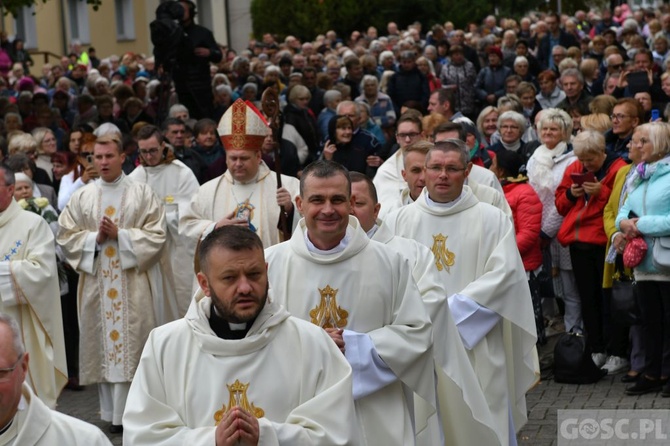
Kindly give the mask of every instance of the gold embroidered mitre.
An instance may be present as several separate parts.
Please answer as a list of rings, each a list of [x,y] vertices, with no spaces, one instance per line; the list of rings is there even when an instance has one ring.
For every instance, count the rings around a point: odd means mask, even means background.
[[[267,122],[258,109],[252,104],[241,99],[237,99],[225,112],[220,121],[217,129],[223,144],[226,150],[246,150],[257,151],[261,149],[264,139],[270,132],[269,127]]]

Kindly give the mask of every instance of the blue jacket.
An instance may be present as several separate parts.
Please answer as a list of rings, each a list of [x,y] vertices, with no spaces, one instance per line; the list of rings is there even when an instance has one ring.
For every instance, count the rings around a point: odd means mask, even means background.
[[[670,164],[662,163],[648,181],[644,181],[630,192],[624,204],[619,211],[616,220],[616,227],[620,230],[620,222],[628,218],[631,211],[635,213],[639,218],[637,225],[638,230],[642,233],[649,248],[644,260],[635,270],[645,273],[660,273],[653,265],[652,256],[654,237],[670,235]]]

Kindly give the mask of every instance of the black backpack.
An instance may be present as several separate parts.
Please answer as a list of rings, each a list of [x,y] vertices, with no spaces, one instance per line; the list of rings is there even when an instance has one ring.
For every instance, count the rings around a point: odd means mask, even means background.
[[[572,331],[563,334],[557,342],[554,349],[554,381],[559,383],[578,384],[587,384],[594,383],[598,381],[607,374],[606,370],[597,368],[592,359],[592,352],[586,341],[586,335]]]

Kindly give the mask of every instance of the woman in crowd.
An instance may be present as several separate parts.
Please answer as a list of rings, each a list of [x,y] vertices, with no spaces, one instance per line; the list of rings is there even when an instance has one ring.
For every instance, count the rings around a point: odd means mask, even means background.
[[[608,338],[605,333],[604,315],[608,313],[604,307],[602,288],[603,269],[607,239],[604,228],[603,217],[603,210],[609,198],[617,171],[627,164],[620,157],[605,152],[605,139],[603,134],[593,131],[585,131],[578,134],[573,141],[574,150],[577,160],[566,169],[561,182],[556,191],[556,209],[564,218],[557,236],[562,246],[568,246],[574,274],[580,298],[582,315],[588,342],[593,353],[594,362],[599,368],[608,363],[612,366],[624,360],[625,353],[610,345],[610,357],[606,354]]]
[[[555,205],[555,192],[561,181],[566,168],[576,160],[569,141],[572,130],[572,119],[567,113],[561,110],[552,108],[543,111],[538,123],[538,131],[541,144],[534,152],[527,163],[529,182],[538,195],[543,206],[542,212],[541,242],[545,249],[549,249],[551,254],[551,267],[557,294],[561,295],[565,303],[565,311],[564,318],[566,332],[574,328],[579,330],[582,326],[582,320],[579,295],[577,290],[568,248],[561,246],[556,237],[562,222],[563,218],[558,212]]]
[[[72,171],[76,164],[77,157],[74,153],[67,151],[55,152],[51,157],[51,160],[54,182],[54,188],[57,194],[59,192],[61,180],[65,175]]]
[[[371,118],[370,113],[370,106],[366,103],[360,101],[357,105],[359,110],[360,115],[359,120],[360,124],[359,125],[360,128],[367,131],[377,138],[377,139],[383,147],[386,143],[386,138],[383,131],[377,123]]]
[[[546,340],[539,285],[537,278],[542,269],[542,255],[540,243],[540,238],[542,215],[542,203],[533,188],[529,185],[525,170],[526,159],[520,153],[512,151],[501,151],[493,160],[490,169],[500,181],[506,198],[512,211],[517,245],[521,256],[529,283],[533,303],[538,341],[540,345],[546,344]]]
[[[500,135],[500,141],[490,146],[489,149],[497,154],[504,151],[509,151],[521,153],[525,142],[521,139],[526,129],[526,118],[518,112],[509,110],[501,114],[498,119],[497,128]],[[524,161],[528,160],[524,155]]]
[[[628,198],[620,209],[616,219],[616,226],[629,240],[635,237],[643,237],[649,247],[641,263],[633,269],[639,293],[642,297],[639,302],[642,318],[645,358],[645,364],[643,372],[636,383],[625,390],[628,395],[638,395],[659,390],[663,386],[662,395],[670,397],[670,384],[663,385],[663,369],[669,366],[663,363],[664,351],[669,344],[670,338],[670,273],[656,267],[652,261],[655,237],[670,236],[670,125],[666,123],[656,122],[642,125],[636,129],[636,142],[641,152],[640,162],[629,179]]]
[[[73,193],[93,179],[97,178],[98,174],[93,163],[93,149],[96,138],[92,133],[83,133],[81,140],[80,149],[77,155],[77,159],[74,166],[71,171],[63,176],[59,187],[58,200],[58,208],[61,212],[64,209]]]
[[[51,156],[57,152],[57,142],[56,137],[52,130],[45,127],[38,127],[31,132],[37,144],[37,158],[35,162],[38,167],[46,171],[46,172],[53,183],[53,166],[51,162]]]
[[[417,59],[416,64],[420,72],[424,74],[428,80],[429,86],[431,92],[441,88],[441,83],[440,79],[436,75],[435,70],[432,62],[427,58],[422,56]]]
[[[538,82],[540,89],[540,93],[535,97],[538,101],[543,109],[551,108],[555,107],[566,98],[565,93],[558,87],[557,83],[558,75],[552,70],[545,70],[538,75]]]
[[[455,45],[449,49],[450,59],[450,63],[443,66],[440,77],[443,87],[448,88],[452,88],[454,92],[454,100],[453,109],[459,111],[463,114],[471,119],[475,119],[477,110],[475,96],[475,86],[477,78],[477,73],[473,63],[465,58],[463,46]]]
[[[626,239],[623,233],[617,231],[615,224],[616,217],[628,194],[628,180],[634,172],[641,159],[640,140],[643,138],[637,128],[630,142],[628,155],[632,164],[625,165],[617,172],[609,199],[603,211],[603,220],[605,232],[607,237],[606,256],[602,286],[606,303],[611,297],[613,278],[618,275],[622,275],[628,278],[633,278],[633,271],[623,266],[622,250],[626,243]],[[641,324],[635,324],[628,329],[613,330],[612,346],[619,347],[621,355],[618,359],[615,352],[604,366],[610,375],[624,370],[630,366],[628,373],[621,377],[621,381],[626,383],[635,382],[644,368],[643,332]],[[627,337],[630,337],[630,362],[627,358]],[[622,335],[620,339],[615,339],[618,334]],[[593,129],[598,132],[604,133],[605,131]],[[584,121],[588,116],[581,119]]]
[[[491,136],[496,132],[499,115],[498,108],[491,106],[486,106],[480,113],[477,119],[476,124],[482,138],[482,146],[487,147],[495,143],[496,142],[491,140]]]
[[[309,108],[309,103],[311,99],[311,94],[307,87],[300,85],[296,85],[288,91],[288,103],[284,109],[284,121],[289,124],[293,125],[306,145],[309,152],[306,157],[300,156],[300,166],[302,167],[314,160],[319,148],[316,126],[316,121]]]

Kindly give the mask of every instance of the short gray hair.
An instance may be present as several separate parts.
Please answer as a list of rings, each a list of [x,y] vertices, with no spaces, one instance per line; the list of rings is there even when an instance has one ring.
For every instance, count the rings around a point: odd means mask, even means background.
[[[572,142],[574,154],[579,157],[579,156],[589,154],[601,154],[605,152],[605,138],[602,133],[591,130],[585,130],[576,135]]]
[[[544,125],[551,123],[557,124],[563,133],[563,141],[565,142],[569,141],[573,127],[572,117],[565,111],[555,108],[549,108],[543,110],[542,116],[539,121],[537,127],[538,132],[541,132]]]
[[[509,111],[504,112],[499,116],[497,124],[498,130],[504,121],[511,120],[515,122],[520,128],[522,135],[526,131],[527,127],[527,121],[524,115],[512,110],[507,110]]]
[[[566,77],[573,77],[577,78],[578,82],[582,85],[585,83],[584,78],[580,70],[576,68],[566,68],[561,74],[560,79],[562,80]]]
[[[4,172],[5,185],[10,186],[15,184],[15,174],[13,170],[8,166],[5,164],[0,163],[0,171]]]
[[[444,153],[453,152],[458,154],[463,167],[467,168],[470,157],[469,150],[466,145],[465,142],[459,139],[446,139],[435,143],[426,155],[425,164],[428,165],[434,151],[439,151]]]
[[[25,353],[25,348],[22,339],[22,334],[20,330],[19,326],[16,320],[8,314],[0,311],[0,323],[6,324],[10,329],[12,336],[13,348],[18,357]]]

